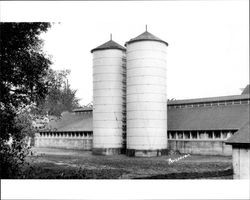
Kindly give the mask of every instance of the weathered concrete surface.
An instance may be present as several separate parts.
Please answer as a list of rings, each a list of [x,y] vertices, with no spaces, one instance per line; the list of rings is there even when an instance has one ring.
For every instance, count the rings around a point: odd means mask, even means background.
[[[231,145],[226,145],[223,140],[198,140],[168,140],[168,148],[171,150],[179,151],[181,153],[197,154],[204,155],[223,155],[228,156],[232,155],[232,149]]]
[[[93,148],[92,151],[93,154],[96,155],[114,155],[121,154],[121,148]]]
[[[167,149],[151,150],[139,150],[131,149],[127,149],[126,151],[126,155],[131,157],[135,156],[136,157],[152,157],[166,155],[168,154],[168,150]]]
[[[35,142],[35,147],[39,147],[58,148],[69,149],[82,150],[91,150],[92,148],[92,138],[68,138],[60,137],[36,137]]]
[[[233,165],[234,175],[234,179],[250,179],[250,148],[233,147]]]
[[[155,151],[147,150],[141,150],[127,149],[125,153],[129,156],[144,157],[150,157],[155,156],[166,155],[169,150],[179,151],[181,153],[197,154],[204,155],[217,155],[232,156],[232,145],[226,145],[223,140],[168,140],[168,150],[153,150]],[[65,149],[86,150],[92,150],[92,138],[86,138],[54,137],[35,137],[35,147],[59,148]],[[117,148],[97,148],[93,153],[97,155],[113,155],[121,153],[121,149]]]

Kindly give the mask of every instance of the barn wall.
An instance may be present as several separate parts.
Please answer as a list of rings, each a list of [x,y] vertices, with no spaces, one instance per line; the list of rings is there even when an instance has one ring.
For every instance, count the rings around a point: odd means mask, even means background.
[[[233,147],[233,165],[234,175],[234,179],[250,179],[250,160],[249,162],[250,154],[250,148]]]
[[[171,150],[177,150],[181,152],[179,153],[188,153],[192,154],[209,155],[223,155],[228,156],[232,155],[232,149],[231,145],[227,145],[223,142],[225,141],[207,140],[198,140],[200,141],[194,140],[189,140],[191,139],[187,140],[168,140],[168,148]]]
[[[83,137],[79,138],[75,137],[43,137],[39,136],[35,138],[35,146],[38,147],[57,148],[69,149],[82,150],[92,150],[92,137]]]
[[[232,155],[232,146],[230,145],[226,145],[223,140],[189,140],[191,139],[185,140],[175,140],[172,139],[168,140],[168,149],[171,150],[177,150],[181,152],[181,153],[185,153],[205,155],[221,155],[228,156]],[[92,150],[92,142],[93,144],[92,136],[82,137],[73,137],[41,136],[36,136],[35,139],[35,146],[37,147],[60,148],[68,149],[87,150]]]

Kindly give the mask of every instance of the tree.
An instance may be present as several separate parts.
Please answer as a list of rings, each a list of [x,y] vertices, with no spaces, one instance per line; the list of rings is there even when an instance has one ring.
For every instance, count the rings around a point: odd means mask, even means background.
[[[46,31],[50,27],[50,23],[1,23],[0,44],[1,49],[0,52],[1,66],[0,74],[1,82],[0,80],[1,96],[1,103],[6,104],[11,104],[16,107],[21,103],[25,103],[36,100],[35,98],[42,96],[46,93],[46,88],[45,79],[47,71],[51,62],[45,55],[42,51],[42,40],[38,38],[41,33]]]
[[[63,70],[57,71],[50,69],[47,77],[49,85],[49,90],[47,96],[43,99],[40,100],[39,107],[41,111],[42,115],[46,113],[50,115],[60,116],[63,111],[71,111],[75,108],[79,108],[79,100],[76,96],[76,94],[77,90],[75,90],[71,89],[69,84],[68,83],[67,77],[70,73],[70,71],[68,70]]]
[[[49,67],[51,63],[50,59],[43,53],[42,48],[43,42],[39,37],[40,34],[47,31],[50,26],[50,23],[0,23],[0,121],[1,119],[0,126],[0,160],[1,166],[0,171],[3,178],[15,177],[19,169],[19,164],[23,163],[25,155],[25,146],[23,142],[24,135],[25,132],[29,131],[30,121],[26,118],[21,118],[17,111],[22,107],[38,101],[38,99],[42,98],[46,95],[48,88],[48,83],[46,79]],[[12,145],[8,145],[7,142],[10,138],[14,139]]]

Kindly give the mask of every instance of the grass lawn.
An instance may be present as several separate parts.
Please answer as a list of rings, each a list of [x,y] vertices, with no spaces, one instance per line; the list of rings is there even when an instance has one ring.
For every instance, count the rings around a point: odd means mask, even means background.
[[[211,179],[232,179],[232,157],[224,156],[212,156],[190,155],[183,157],[185,155],[173,155],[149,158],[142,158],[128,157],[124,155],[106,156],[98,156],[92,155],[91,151],[77,151],[57,149],[39,148],[33,148],[34,155],[27,158],[27,160],[30,164],[29,166],[24,168],[24,178],[37,179],[41,178],[52,179],[131,179]],[[171,163],[169,159],[173,161]]]

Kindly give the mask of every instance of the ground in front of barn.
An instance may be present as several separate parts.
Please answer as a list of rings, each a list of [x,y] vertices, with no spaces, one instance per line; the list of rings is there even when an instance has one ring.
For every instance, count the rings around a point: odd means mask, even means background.
[[[23,172],[23,178],[32,179],[233,179],[232,160],[232,156],[208,156],[200,155],[178,154],[173,154],[166,156],[146,158],[128,157],[124,155],[100,156],[92,155],[92,151],[80,151],[60,149],[44,148],[32,148],[33,155],[26,158],[29,165],[24,167]]]

